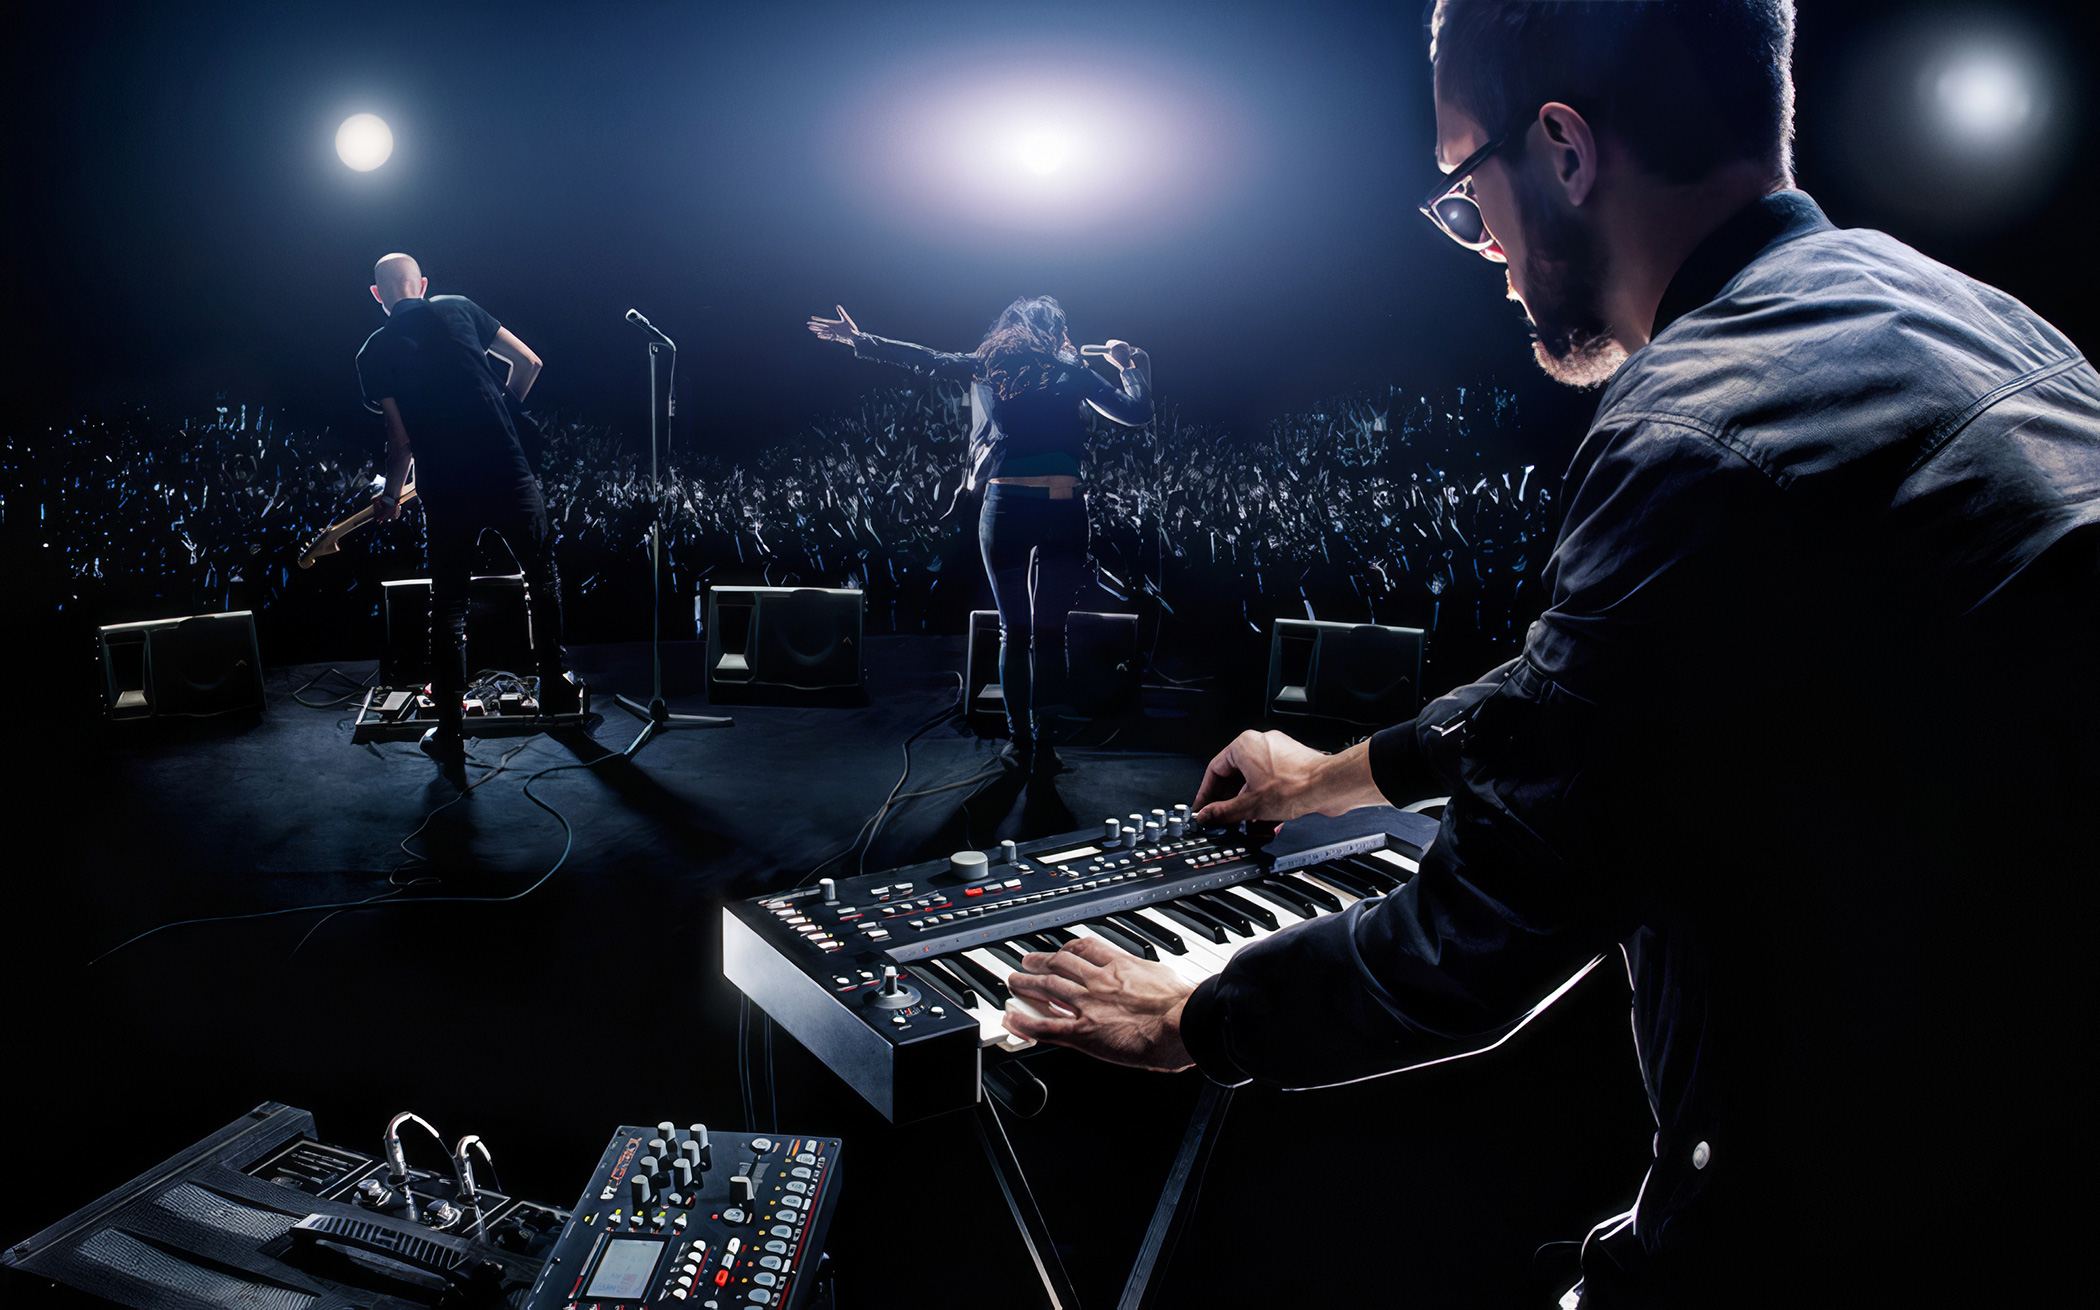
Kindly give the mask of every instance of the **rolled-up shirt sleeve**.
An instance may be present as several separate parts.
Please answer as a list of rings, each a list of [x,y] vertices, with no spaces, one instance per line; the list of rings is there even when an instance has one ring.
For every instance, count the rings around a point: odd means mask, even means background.
[[[1774,529],[1779,496],[1767,477],[1701,430],[1650,418],[1617,433],[1593,432],[1573,471],[1567,524],[1554,557],[1551,607],[1529,633],[1522,656],[1373,741],[1373,775],[1388,797],[1449,790],[1451,800],[1417,874],[1395,893],[1307,921],[1247,946],[1186,1002],[1182,1038],[1204,1072],[1224,1083],[1256,1078],[1296,1087],[1351,1081],[1492,1046],[1636,924],[1647,880],[1661,866],[1638,835],[1714,744],[1682,730],[1685,690],[1727,684],[1700,671],[1754,606],[1738,585],[1759,534]]]

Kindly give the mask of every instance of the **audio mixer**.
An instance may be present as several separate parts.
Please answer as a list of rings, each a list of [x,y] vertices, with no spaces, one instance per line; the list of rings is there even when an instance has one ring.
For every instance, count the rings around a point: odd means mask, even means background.
[[[526,1310],[803,1310],[825,1282],[823,1244],[839,1189],[840,1144],[838,1139],[715,1132],[698,1123],[681,1130],[668,1120],[651,1127],[618,1128],[533,1286]]]
[[[1425,813],[1370,806],[1341,817],[1296,819],[1270,836],[1197,828],[1185,804],[1108,818],[1097,828],[985,850],[965,850],[941,860],[850,879],[832,879],[724,907],[724,972],[733,983],[895,1123],[975,1105],[981,1094],[983,1051],[1015,1053],[1033,1044],[1003,1026],[1007,1008],[1030,1009],[1004,985],[1027,951],[1053,951],[1080,935],[1167,965],[1193,984],[1218,972],[1237,948],[1393,890],[1414,873],[1439,824]]]

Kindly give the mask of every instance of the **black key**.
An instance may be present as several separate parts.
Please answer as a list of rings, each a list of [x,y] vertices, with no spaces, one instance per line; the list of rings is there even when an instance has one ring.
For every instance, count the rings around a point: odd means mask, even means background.
[[[1369,898],[1384,894],[1354,873],[1331,862],[1315,866],[1305,871],[1309,876],[1326,882],[1360,898]]]
[[[1388,895],[1398,890],[1405,881],[1401,871],[1371,859],[1353,857],[1341,862],[1349,872],[1377,888],[1380,893]]]
[[[1252,921],[1236,909],[1221,903],[1210,893],[1193,893],[1183,899],[1183,903],[1210,915],[1236,934],[1243,937],[1251,937]]]
[[[1212,899],[1232,908],[1261,926],[1274,930],[1281,927],[1273,911],[1249,897],[1241,895],[1232,890],[1218,890],[1208,894]]]
[[[1279,876],[1275,882],[1330,912],[1339,913],[1343,908],[1340,899],[1329,891],[1293,874]]]
[[[1043,929],[1038,933],[1034,935],[1050,939],[1060,947],[1072,941],[1077,939],[1077,935],[1062,928],[1051,927]]]
[[[972,982],[980,993],[991,1001],[995,1008],[1002,1008],[1011,997],[1011,992],[1005,985],[1002,979],[976,961],[964,956],[958,955],[944,958],[941,962]]]
[[[1010,942],[991,942],[978,948],[1005,962],[1016,972],[1023,971],[1022,957],[1030,948],[1016,946]]]
[[[1129,953],[1150,960],[1158,960],[1157,951],[1153,944],[1106,921],[1092,921],[1086,925],[1103,939]]]
[[[932,974],[937,982],[945,985],[968,1006],[976,1003],[979,999],[979,989],[952,967],[953,961],[944,963],[931,960],[922,960],[915,967]]]
[[[1157,904],[1147,908],[1171,918],[1182,924],[1202,938],[1215,944],[1225,944],[1231,936],[1219,922],[1200,910],[1180,902],[1169,901]]]
[[[1312,902],[1280,884],[1262,880],[1241,884],[1242,889],[1254,896],[1258,896],[1278,906],[1302,921],[1316,916],[1316,908]]]
[[[1166,928],[1153,924],[1134,915],[1108,915],[1104,921],[1155,944],[1172,955],[1184,955],[1188,953],[1186,945],[1177,934]]]
[[[1017,944],[1027,944],[1033,950],[1049,953],[1053,953],[1059,949],[1063,943],[1043,932],[1017,934],[1011,941]]]
[[[969,1007],[955,989],[933,969],[922,963],[908,968],[906,972],[920,985],[923,991],[932,993],[932,998],[944,999],[962,1012]]]

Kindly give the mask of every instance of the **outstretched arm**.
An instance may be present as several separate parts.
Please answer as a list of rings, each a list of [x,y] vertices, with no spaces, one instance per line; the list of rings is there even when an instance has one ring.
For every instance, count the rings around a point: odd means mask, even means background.
[[[975,355],[936,351],[911,343],[886,339],[861,331],[841,305],[835,307],[838,319],[811,318],[806,326],[821,339],[851,345],[857,357],[900,366],[930,376],[967,380],[975,375],[977,363]]]

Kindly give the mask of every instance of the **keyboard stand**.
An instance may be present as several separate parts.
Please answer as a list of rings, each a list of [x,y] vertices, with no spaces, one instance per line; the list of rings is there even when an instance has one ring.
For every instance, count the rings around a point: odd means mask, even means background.
[[[1199,1189],[1210,1156],[1220,1134],[1234,1090],[1206,1078],[1134,1265],[1118,1304],[1119,1310],[1141,1310],[1157,1301],[1155,1277],[1166,1269],[1193,1210],[1193,1197]],[[1185,1196],[1191,1201],[1186,1209],[1181,1204]]]
[[[972,1113],[977,1135],[1043,1288],[1046,1303],[1050,1310],[1078,1310],[1079,1302],[1042,1215],[991,1098],[987,1096],[980,1100]]]
[[[1211,1154],[1220,1135],[1234,1090],[1205,1079],[1183,1138],[1119,1302],[1117,1310],[1140,1310],[1157,1303],[1157,1276],[1165,1270],[1186,1227]],[[991,1097],[980,1100],[972,1115],[977,1135],[1043,1288],[1045,1304],[1052,1310],[1078,1310],[1080,1304]]]

